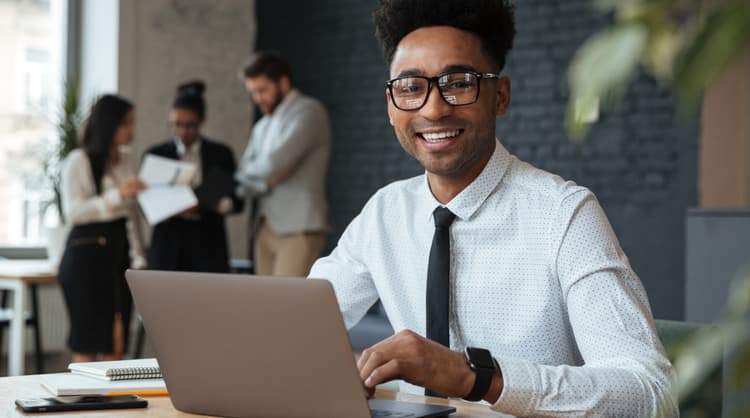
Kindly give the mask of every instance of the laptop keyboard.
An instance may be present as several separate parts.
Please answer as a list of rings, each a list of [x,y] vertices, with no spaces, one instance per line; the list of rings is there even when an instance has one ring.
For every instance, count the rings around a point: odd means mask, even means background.
[[[413,418],[417,415],[410,413],[405,413],[386,410],[370,409],[372,418]]]

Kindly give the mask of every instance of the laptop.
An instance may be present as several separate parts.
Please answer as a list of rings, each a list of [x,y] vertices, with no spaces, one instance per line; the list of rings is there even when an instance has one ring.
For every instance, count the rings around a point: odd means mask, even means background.
[[[400,417],[441,417],[456,411],[453,407],[384,400],[367,401],[332,286],[328,281],[293,278],[136,270],[128,270],[126,275],[134,300],[154,349],[174,406],[184,412],[231,417],[315,417],[368,418],[377,416]]]

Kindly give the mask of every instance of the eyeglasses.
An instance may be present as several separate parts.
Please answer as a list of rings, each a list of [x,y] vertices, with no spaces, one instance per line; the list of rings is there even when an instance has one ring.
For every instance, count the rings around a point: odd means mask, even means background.
[[[449,72],[434,77],[416,76],[404,76],[387,81],[386,85],[389,90],[393,105],[400,110],[409,111],[421,109],[427,101],[432,88],[432,83],[436,84],[443,100],[451,106],[462,106],[475,103],[479,96],[481,79],[495,79],[500,77],[500,73],[482,73],[470,71],[463,72]]]
[[[171,122],[171,126],[175,129],[196,130],[200,127],[200,123],[196,122]]]

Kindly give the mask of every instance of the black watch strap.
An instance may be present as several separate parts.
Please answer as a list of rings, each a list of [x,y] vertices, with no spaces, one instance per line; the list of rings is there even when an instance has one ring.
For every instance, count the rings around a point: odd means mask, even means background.
[[[491,385],[492,379],[496,370],[496,364],[487,350],[479,349],[484,352],[483,354],[491,359],[491,365],[489,368],[487,364],[480,365],[473,361],[469,352],[470,349],[467,349],[467,362],[469,366],[475,373],[475,381],[471,391],[464,399],[468,401],[478,401],[482,400],[489,390]]]

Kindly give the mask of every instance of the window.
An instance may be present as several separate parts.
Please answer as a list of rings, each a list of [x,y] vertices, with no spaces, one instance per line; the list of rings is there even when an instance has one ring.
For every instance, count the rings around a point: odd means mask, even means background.
[[[45,161],[57,137],[56,122],[58,105],[64,74],[66,0],[17,0],[12,1],[0,1],[0,55],[5,61],[0,68],[0,91],[2,95],[0,102],[0,197],[0,246],[39,246],[45,243],[45,225],[52,226],[57,218],[51,205],[52,192],[44,172]]]

